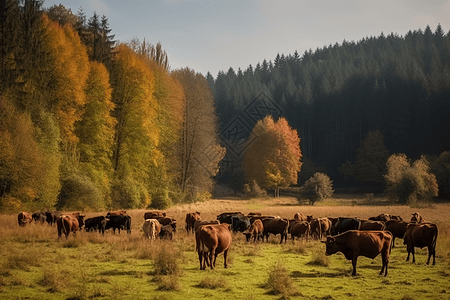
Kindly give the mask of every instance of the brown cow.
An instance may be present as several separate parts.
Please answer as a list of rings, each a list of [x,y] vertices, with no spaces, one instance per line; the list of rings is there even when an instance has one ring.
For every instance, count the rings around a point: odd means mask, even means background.
[[[300,213],[295,213],[294,215],[294,219],[300,221],[307,221],[307,217],[303,215]]]
[[[73,232],[74,236],[76,235],[76,231],[81,230],[81,229],[84,224],[84,218],[85,216],[78,213],[74,213],[70,214],[63,214],[56,220],[58,235],[58,239],[59,237],[60,239],[63,232],[66,238],[67,239],[70,232]]]
[[[168,239],[172,240],[173,239],[174,231],[173,227],[170,225],[165,225],[161,227],[161,231],[160,231],[159,235],[161,239]]]
[[[216,220],[214,221],[201,220],[197,220],[196,222],[195,220],[194,227],[194,232],[197,231],[198,227],[205,225],[215,225],[220,224],[220,222]]]
[[[366,220],[360,220],[360,229],[358,230],[367,231],[382,231],[385,229],[385,225],[384,222],[380,221]]]
[[[286,244],[287,238],[289,223],[290,222],[286,219],[276,218],[267,218],[262,220],[261,220],[263,224],[264,227],[263,234],[266,238],[266,242],[268,242],[268,240],[269,234],[273,234],[275,235],[280,234],[281,236],[280,245],[282,242],[284,238]]]
[[[143,231],[145,236],[152,241],[156,239],[157,235],[158,237],[162,226],[157,219],[146,219],[143,225]]]
[[[145,220],[150,219],[155,219],[157,217],[165,217],[166,215],[166,213],[164,212],[153,210],[155,211],[148,211],[144,213],[144,218]]]
[[[251,212],[246,216],[250,217],[255,216],[259,216],[263,215],[259,212]]]
[[[232,241],[231,230],[230,225],[226,223],[215,225],[204,225],[199,227],[195,233],[196,241],[196,249],[198,253],[199,261],[201,270],[205,270],[208,263],[212,270],[215,268],[216,259],[218,255],[223,252],[224,254],[224,267],[227,268],[227,255]]]
[[[412,212],[412,216],[410,222],[413,223],[424,223],[424,221],[421,215],[417,212],[413,213]]]
[[[311,228],[310,223],[306,221],[295,221],[289,224],[290,233],[293,241],[296,238],[294,237],[299,237],[299,238],[303,236],[304,237],[307,239],[309,238]]]
[[[257,242],[258,240],[258,243],[261,238],[263,239],[263,232],[264,228],[263,224],[261,220],[255,220],[246,231],[243,232],[243,233],[246,237],[246,241],[249,242],[251,238],[252,236],[253,238],[253,242]]]
[[[28,223],[31,223],[33,219],[32,220],[32,216],[29,213],[25,212],[20,212],[18,215],[18,222],[19,226],[24,226]]]
[[[391,251],[392,235],[390,232],[382,231],[365,231],[351,230],[335,236],[327,237],[327,241],[323,241],[326,245],[326,256],[331,255],[337,252],[343,253],[347,260],[352,260],[353,271],[352,272],[352,276],[356,275],[357,256],[364,256],[373,259],[381,253],[382,257],[382,268],[379,275],[382,275],[384,270],[384,276],[387,276],[389,260],[389,256]]]
[[[108,218],[112,216],[127,216],[127,212],[124,210],[120,210],[118,211],[113,211],[107,212],[106,218]]]
[[[386,222],[391,219],[389,214],[382,213],[375,217],[370,217],[369,220],[374,221],[379,221]]]
[[[409,223],[406,232],[404,236],[404,245],[406,245],[408,254],[406,261],[408,261],[411,253],[413,257],[413,264],[415,261],[415,256],[414,247],[420,247],[418,248],[428,247],[428,259],[426,264],[428,265],[430,261],[431,256],[433,256],[433,265],[435,265],[435,254],[436,242],[438,234],[438,229],[436,225],[431,223],[421,224]]]
[[[191,231],[193,233],[195,232],[194,227],[194,225],[197,220],[201,220],[200,212],[196,211],[198,212],[188,213],[186,214],[185,223],[185,227],[188,234]]]
[[[331,220],[330,220],[326,217],[323,218],[310,218],[310,222],[311,226],[310,234],[311,236],[315,235],[318,239],[322,238],[323,233],[325,233],[325,237],[331,235],[331,231],[332,225]],[[308,216],[311,217],[313,216]]]
[[[391,232],[393,236],[393,243],[392,247],[395,247],[395,238],[401,238],[403,239],[406,232],[407,227],[408,223],[403,221],[391,220],[390,220],[385,223],[385,229],[383,230]]]

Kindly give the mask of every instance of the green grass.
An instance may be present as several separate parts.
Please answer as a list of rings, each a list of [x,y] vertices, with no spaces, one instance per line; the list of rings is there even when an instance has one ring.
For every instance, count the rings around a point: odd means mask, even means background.
[[[218,256],[215,270],[199,270],[198,256],[194,251],[195,246],[194,237],[180,230],[173,241],[147,241],[139,230],[134,230],[131,235],[107,233],[103,236],[93,233],[78,232],[75,238],[57,240],[55,227],[39,227],[35,225],[25,228],[12,227],[3,231],[0,243],[0,299],[190,299],[278,299],[282,298],[301,299],[450,299],[450,227],[447,222],[441,222],[439,229],[436,266],[426,265],[427,250],[416,249],[416,263],[405,262],[407,253],[402,240],[398,240],[391,254],[388,277],[378,276],[381,266],[381,256],[373,260],[363,257],[358,258],[357,276],[351,277],[352,265],[340,253],[325,258],[323,244],[316,241],[288,240],[287,244],[278,245],[279,237],[270,237],[269,243],[247,244],[242,233],[233,235],[233,242],[229,255],[229,268],[224,270],[222,253]],[[278,276],[283,279],[276,286],[268,284],[269,276]],[[282,288],[284,280],[289,288],[287,293]]]

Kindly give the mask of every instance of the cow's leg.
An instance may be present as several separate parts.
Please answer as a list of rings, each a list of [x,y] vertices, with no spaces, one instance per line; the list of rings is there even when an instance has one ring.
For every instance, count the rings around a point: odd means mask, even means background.
[[[215,249],[212,249],[210,252],[209,259],[210,257],[210,268],[213,270],[215,267],[215,259],[216,257],[215,253]]]
[[[389,258],[388,254],[382,253],[382,268],[379,274],[379,275],[383,275],[383,270],[384,272],[384,276],[387,276],[389,260]]]
[[[406,262],[408,262],[410,257],[411,250],[409,246],[407,244],[407,248],[408,256],[407,254]]]
[[[200,267],[200,270],[203,270],[204,269],[202,264],[203,260],[203,252],[200,250],[198,250],[198,255]]]
[[[435,248],[432,246],[428,246],[428,259],[426,264],[429,265],[429,264],[431,257],[432,255],[433,257],[433,265],[435,265]]]
[[[414,245],[411,250],[412,255],[413,259],[412,262],[415,263],[415,256]]]
[[[228,249],[224,251],[224,268],[227,268],[227,259]]]
[[[357,257],[354,256],[352,260],[352,266],[353,268],[352,272],[352,276],[356,276],[356,269],[357,261]]]

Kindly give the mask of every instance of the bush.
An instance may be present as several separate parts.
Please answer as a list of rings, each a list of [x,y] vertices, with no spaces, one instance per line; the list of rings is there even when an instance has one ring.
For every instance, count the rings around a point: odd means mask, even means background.
[[[166,209],[170,207],[172,203],[168,195],[168,191],[166,190],[160,190],[152,194],[150,207],[155,209],[159,209],[161,210]]]
[[[286,297],[290,295],[297,295],[298,293],[291,279],[288,275],[288,272],[280,260],[275,265],[271,267],[269,273],[269,277],[266,283],[265,287],[270,289],[270,293],[275,294],[281,294]]]
[[[315,202],[324,200],[333,196],[334,191],[332,187],[332,182],[328,175],[318,172],[313,175],[310,179],[308,179],[300,190],[300,193],[303,198],[309,199],[310,203],[313,205]]]
[[[227,288],[228,285],[226,279],[222,277],[205,276],[201,281],[198,286],[200,288],[212,289],[223,288]]]
[[[245,193],[247,197],[256,198],[266,198],[267,196],[267,191],[261,188],[256,181],[256,180],[251,181],[251,182],[244,185],[244,193]]]
[[[144,188],[137,182],[132,179],[116,179],[113,183],[111,189],[112,193],[112,204],[113,208],[119,209],[120,208],[124,209],[141,208],[145,206],[146,199],[148,198],[147,194]]]
[[[405,154],[394,154],[388,159],[387,166],[387,173],[385,176],[387,186],[386,189],[386,194],[393,200],[403,203],[413,204],[417,201],[426,201],[438,196],[438,186],[436,178],[430,171],[429,164],[425,157],[422,157],[416,161],[411,165]]]
[[[183,254],[172,247],[160,247],[157,251],[156,256],[154,262],[155,275],[159,276],[164,275],[178,275],[182,272],[179,264],[179,261]]]
[[[58,199],[57,208],[61,210],[97,210],[98,203],[102,203],[101,194],[99,190],[91,180],[91,179],[86,176],[75,174],[73,174],[68,176],[61,181],[61,190]]]

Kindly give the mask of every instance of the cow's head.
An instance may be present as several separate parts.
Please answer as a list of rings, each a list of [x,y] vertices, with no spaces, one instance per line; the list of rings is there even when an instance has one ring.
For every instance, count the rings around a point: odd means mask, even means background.
[[[250,232],[243,232],[243,233],[246,237],[246,241],[249,242],[252,235]]]
[[[311,222],[312,218],[313,220],[313,215],[307,215],[307,221],[310,222]]]
[[[81,230],[81,229],[84,225],[84,219],[85,215],[79,215],[75,217],[77,218],[79,225],[79,230]]]
[[[336,242],[336,241],[335,237],[327,237],[327,239],[326,241],[322,241],[320,242],[325,243],[326,247],[326,251],[325,253],[327,256],[330,255],[334,254],[339,251],[341,250],[341,248]]]

